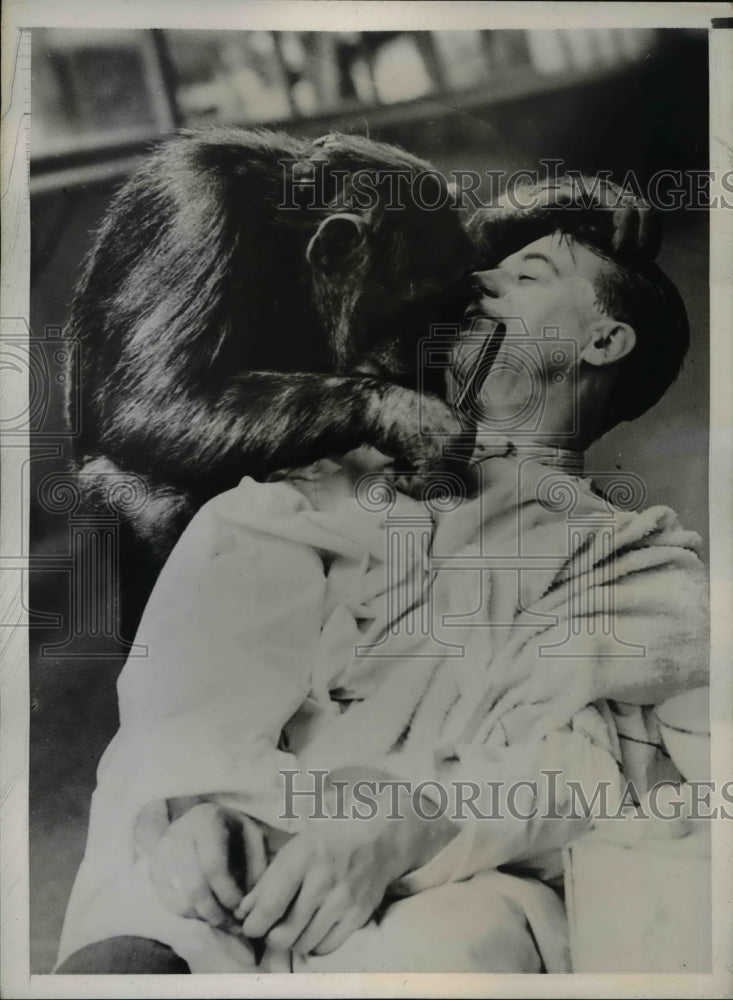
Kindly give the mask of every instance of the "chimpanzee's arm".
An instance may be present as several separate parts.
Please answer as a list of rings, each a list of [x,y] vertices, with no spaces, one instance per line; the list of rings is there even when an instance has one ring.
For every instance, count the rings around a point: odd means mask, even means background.
[[[170,394],[158,399],[154,410],[147,404],[127,397],[102,435],[102,449],[122,466],[132,468],[179,488],[210,492],[212,485],[223,488],[227,479],[234,483],[244,474],[263,476],[280,468],[299,468],[325,456],[342,454],[366,442],[413,469],[422,472],[438,465],[444,443],[459,432],[459,425],[450,408],[436,397],[422,394],[373,378],[304,373],[252,372],[235,377],[218,400]]]

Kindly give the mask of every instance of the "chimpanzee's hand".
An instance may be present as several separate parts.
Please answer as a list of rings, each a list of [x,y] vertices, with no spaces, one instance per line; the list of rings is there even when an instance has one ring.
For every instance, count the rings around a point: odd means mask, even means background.
[[[637,259],[653,259],[659,250],[659,234],[657,221],[649,205],[629,191],[625,191],[617,184],[604,178],[576,176],[559,178],[557,182],[548,182],[522,190],[516,200],[528,204],[527,211],[542,213],[575,213],[578,217],[578,227],[587,227],[597,233],[615,255]]]
[[[150,866],[151,878],[165,906],[179,916],[200,919],[220,929],[239,931],[232,914],[244,895],[256,882],[266,867],[266,855],[262,833],[258,825],[248,818],[212,803],[200,803],[171,823],[151,853]]]
[[[557,227],[563,232],[587,238],[595,245],[612,256],[633,261],[652,261],[657,256],[660,245],[660,222],[649,204],[606,178],[573,176],[531,185],[519,185],[503,195],[496,207],[481,209],[472,216],[467,227],[478,251],[477,268],[484,269],[495,266],[503,259]]]
[[[463,479],[468,467],[464,461],[453,456],[455,447],[466,435],[453,409],[437,396],[419,393],[395,386],[388,389],[370,414],[372,423],[376,428],[376,447],[393,458],[398,489],[420,498],[431,484],[455,482],[457,486]]]

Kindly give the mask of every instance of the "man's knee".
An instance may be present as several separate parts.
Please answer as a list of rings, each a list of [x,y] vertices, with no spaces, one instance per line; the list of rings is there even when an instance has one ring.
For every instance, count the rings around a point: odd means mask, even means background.
[[[152,939],[134,936],[119,936],[92,943],[71,954],[55,971],[59,974],[186,974],[191,973],[188,964],[175,953],[170,947]]]
[[[488,876],[479,876],[464,882],[443,885],[394,902],[386,908],[379,921],[374,920],[347,940],[337,951],[325,956],[311,956],[297,963],[296,971],[336,972],[535,973],[543,971],[543,964],[523,907],[501,891],[502,876],[493,873]]]
[[[438,950],[442,944],[447,959],[454,961],[460,956],[461,971],[480,973],[536,973],[542,971],[542,962],[523,907],[517,902],[501,892],[492,873],[488,877],[480,875],[464,882],[449,884],[413,898],[423,910],[429,906],[436,918],[433,933],[437,931],[435,945]]]
[[[524,912],[520,906],[504,898],[492,900],[483,921],[476,924],[469,939],[468,952],[472,971],[498,973],[539,973],[544,971],[541,958]]]

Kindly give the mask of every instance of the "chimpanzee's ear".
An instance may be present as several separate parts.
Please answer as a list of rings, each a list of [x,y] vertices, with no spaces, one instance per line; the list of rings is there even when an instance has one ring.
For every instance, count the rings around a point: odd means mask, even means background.
[[[337,271],[344,265],[354,252],[363,248],[366,242],[368,226],[363,216],[351,213],[336,213],[323,220],[308,245],[306,254],[308,262],[313,268],[327,273]]]

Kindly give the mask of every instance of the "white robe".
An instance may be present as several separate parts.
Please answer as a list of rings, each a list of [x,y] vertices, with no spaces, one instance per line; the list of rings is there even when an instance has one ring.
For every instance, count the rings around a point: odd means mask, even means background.
[[[120,934],[147,936],[169,944],[196,971],[256,971],[249,942],[166,911],[148,877],[146,848],[167,825],[166,798],[206,794],[284,832],[296,833],[300,820],[284,819],[284,770],[369,765],[416,782],[433,779],[452,789],[457,781],[525,781],[554,768],[591,791],[601,780],[620,798],[623,778],[632,777],[640,793],[653,780],[660,758],[648,711],[606,700],[637,702],[705,682],[705,575],[697,555],[698,537],[683,530],[666,507],[625,514],[594,495],[582,479],[559,477],[577,498],[572,519],[540,496],[548,471],[542,465],[494,459],[487,462],[488,484],[477,499],[438,513],[399,495],[390,511],[356,503],[340,474],[309,482],[258,484],[249,479],[207,504],[194,518],[163,569],[135,639],[148,655],[129,659],[119,679],[120,728],[100,763],[86,851],[67,912],[59,960],[87,943]],[[547,970],[566,971],[567,953],[557,931],[557,900],[546,886],[495,869],[509,864],[549,879],[560,874],[557,850],[592,823],[592,818],[526,822],[508,817],[499,823],[463,820],[453,841],[423,868],[404,877],[395,889],[407,896],[494,871],[503,892],[520,899]],[[268,956],[265,968],[282,968],[281,956]],[[568,813],[567,790],[554,806]],[[533,801],[543,806],[542,782]]]

